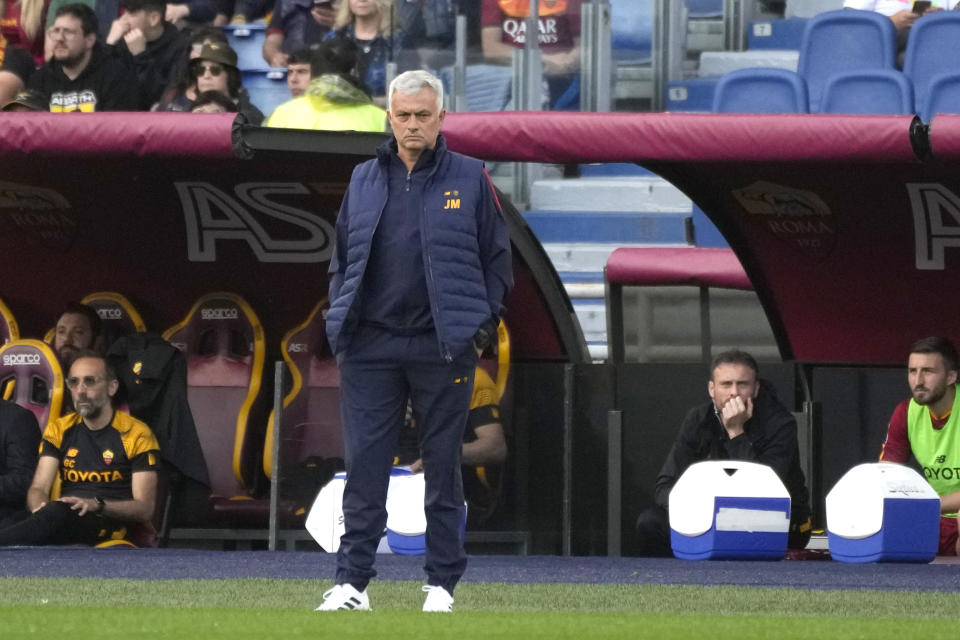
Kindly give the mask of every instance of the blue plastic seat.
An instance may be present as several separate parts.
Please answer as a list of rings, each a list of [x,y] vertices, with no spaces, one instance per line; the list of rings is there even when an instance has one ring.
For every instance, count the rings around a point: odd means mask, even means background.
[[[610,0],[611,14],[611,27],[612,53],[614,61],[626,63],[645,63],[651,61],[653,20],[653,3],[634,0]]]
[[[824,91],[820,111],[824,113],[847,114],[872,114],[905,115],[914,113],[913,87],[908,78],[899,71],[887,69],[848,72],[833,76],[827,81]]]
[[[749,23],[747,35],[747,49],[752,50],[760,49],[765,50],[800,50],[803,35],[808,19],[804,18],[788,18],[776,20],[756,20]]]
[[[926,102],[923,109],[919,114],[924,123],[929,123],[934,116],[939,113],[954,114],[960,114],[960,72],[941,74],[932,78],[930,83]]]
[[[904,60],[904,73],[913,82],[917,110],[921,115],[930,112],[927,103],[933,79],[942,74],[955,72],[958,68],[958,55],[960,55],[960,12],[950,11],[942,11],[926,15],[916,21],[911,29]]]
[[[666,97],[665,104],[667,112],[707,112],[711,111],[716,88],[720,77],[705,77],[669,82],[666,87]]]
[[[806,81],[809,94],[809,107],[811,112],[819,112],[825,84],[832,75],[851,71],[873,69],[896,69],[896,36],[892,21],[887,17],[876,12],[847,9],[822,13],[810,19],[802,39],[799,59],[798,72]]]
[[[268,118],[274,109],[281,104],[292,99],[292,95],[286,82],[286,69],[277,67],[247,70],[242,71],[244,89],[248,91],[251,102]]]
[[[714,96],[712,112],[717,113],[807,113],[808,98],[807,89],[803,80],[797,73],[787,70],[775,68],[746,68],[733,71],[723,76],[718,83]]]
[[[252,69],[260,69],[267,66],[262,50],[263,44],[266,38],[266,26],[262,24],[246,24],[242,25],[225,25],[221,27],[227,37],[228,43],[238,55],[237,67],[242,71]]]
[[[685,0],[685,4],[687,8],[689,17],[694,18],[715,18],[723,16],[723,0]]]

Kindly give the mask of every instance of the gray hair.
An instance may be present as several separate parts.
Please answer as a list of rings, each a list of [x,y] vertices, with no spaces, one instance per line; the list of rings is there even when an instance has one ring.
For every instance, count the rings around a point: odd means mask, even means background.
[[[425,88],[431,89],[436,94],[436,105],[438,113],[443,108],[444,92],[442,83],[435,75],[423,70],[411,70],[397,76],[391,81],[387,95],[387,110],[391,111],[392,96],[396,90],[405,95],[413,95]]]

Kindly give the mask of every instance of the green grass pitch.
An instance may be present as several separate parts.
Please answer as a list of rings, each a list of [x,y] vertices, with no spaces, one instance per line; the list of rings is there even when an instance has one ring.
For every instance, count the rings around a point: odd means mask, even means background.
[[[374,612],[313,613],[329,580],[141,580],[0,578],[0,639],[23,638],[91,639],[127,638],[269,639],[328,638],[660,638],[772,638],[823,639],[941,637],[960,609],[960,593],[884,591],[824,591],[774,588],[732,587],[463,583],[457,589],[454,615],[420,613],[420,583],[375,582],[368,588]]]

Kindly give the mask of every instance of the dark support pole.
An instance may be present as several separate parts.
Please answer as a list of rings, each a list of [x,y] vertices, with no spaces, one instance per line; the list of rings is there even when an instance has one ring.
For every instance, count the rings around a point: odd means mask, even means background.
[[[564,389],[562,475],[563,479],[561,536],[562,540],[562,556],[569,556],[572,552],[572,529],[573,451],[574,396],[575,366],[567,363],[564,368]]]
[[[608,410],[607,451],[607,556],[616,557],[621,556],[621,515],[622,493],[622,410]]]
[[[271,476],[268,545],[268,550],[273,551],[277,550],[278,528],[279,485],[281,470],[279,464],[279,456],[281,437],[281,430],[283,403],[283,385],[284,365],[283,361],[277,361],[275,364],[273,409],[274,417],[273,424],[267,426],[273,430],[272,472]]]
[[[710,315],[710,297],[709,288],[705,286],[700,286],[700,319],[701,333],[702,359],[705,365],[709,366],[712,356],[712,337]]]
[[[606,304],[608,359],[609,363],[618,364],[625,362],[624,323],[622,285],[609,283],[605,274],[606,298]]]

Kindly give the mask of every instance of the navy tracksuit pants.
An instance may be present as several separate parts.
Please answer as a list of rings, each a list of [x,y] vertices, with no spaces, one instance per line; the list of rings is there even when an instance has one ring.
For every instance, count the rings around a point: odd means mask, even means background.
[[[378,544],[386,526],[385,506],[389,477],[404,420],[407,398],[411,397],[415,418],[420,427],[420,447],[426,481],[425,510],[427,523],[425,568],[429,584],[442,586],[452,593],[467,564],[461,530],[465,508],[460,467],[462,439],[469,410],[477,357],[471,348],[448,363],[441,358],[436,335],[432,330],[412,336],[398,336],[378,328],[361,325],[338,358],[342,416],[345,438],[347,480],[343,496],[344,530],[338,553],[336,584],[349,583],[361,591],[376,573],[373,567]]]

